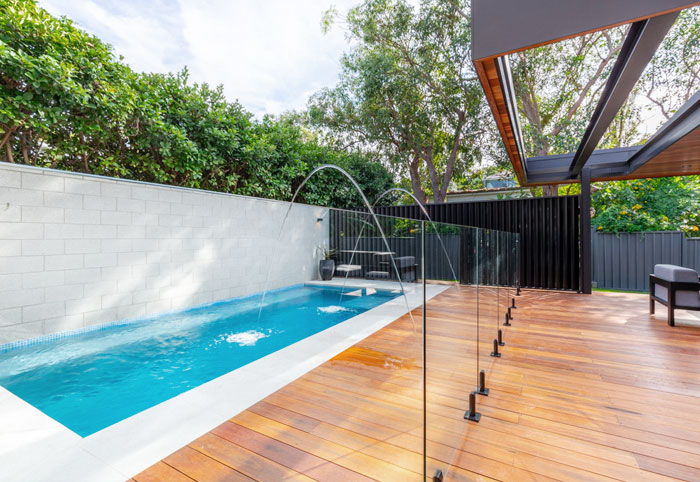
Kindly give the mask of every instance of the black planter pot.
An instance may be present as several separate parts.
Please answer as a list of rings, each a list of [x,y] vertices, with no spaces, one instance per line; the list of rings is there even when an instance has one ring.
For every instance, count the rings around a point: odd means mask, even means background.
[[[322,280],[328,280],[332,279],[335,269],[335,263],[333,259],[326,260],[321,260],[319,263],[319,273]]]

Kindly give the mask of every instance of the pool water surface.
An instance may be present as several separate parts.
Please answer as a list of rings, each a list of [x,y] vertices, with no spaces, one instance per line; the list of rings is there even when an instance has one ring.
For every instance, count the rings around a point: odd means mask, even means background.
[[[83,437],[89,435],[184,392],[400,296],[400,292],[369,289],[348,289],[302,285],[267,293],[261,310],[260,295],[220,302],[165,315],[149,317],[95,331],[29,346],[0,353],[0,385]]]

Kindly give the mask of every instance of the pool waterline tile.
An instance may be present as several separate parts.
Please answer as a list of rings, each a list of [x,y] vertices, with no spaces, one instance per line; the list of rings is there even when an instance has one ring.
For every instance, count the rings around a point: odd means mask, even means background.
[[[171,310],[159,313],[102,323],[67,331],[61,332],[0,344],[0,353],[6,352],[26,347],[62,339],[84,335],[89,333],[108,330],[127,325],[146,322],[155,318],[184,313],[195,310],[238,301],[243,301],[260,296],[263,292],[257,292],[251,294],[220,300],[213,302],[197,305],[183,309]],[[305,282],[271,290],[267,290],[266,294],[278,293],[305,286]]]

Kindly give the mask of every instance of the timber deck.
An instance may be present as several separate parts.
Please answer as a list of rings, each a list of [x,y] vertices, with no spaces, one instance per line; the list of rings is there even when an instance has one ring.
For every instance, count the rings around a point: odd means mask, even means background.
[[[429,479],[437,468],[443,471],[446,480],[700,480],[700,321],[697,314],[678,311],[676,328],[667,327],[663,307],[650,317],[647,296],[621,293],[595,293],[590,296],[558,292],[526,291],[518,299],[512,326],[505,328],[501,359],[489,357],[496,328],[496,319],[495,293],[480,289],[480,343],[476,342],[476,312],[474,288],[451,288],[428,303],[428,390],[427,459]],[[137,482],[246,480],[421,481],[423,468],[422,376],[420,308],[411,320],[408,314],[132,478]],[[483,415],[479,423],[464,421],[469,392],[477,385],[477,348],[480,369],[486,369],[489,396],[477,396],[477,410]],[[501,296],[501,313],[506,300]]]

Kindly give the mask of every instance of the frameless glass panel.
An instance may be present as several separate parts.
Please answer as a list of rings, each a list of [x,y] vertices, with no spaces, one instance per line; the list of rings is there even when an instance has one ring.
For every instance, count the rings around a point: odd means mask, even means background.
[[[498,232],[494,230],[483,230],[480,254],[481,281],[479,303],[479,315],[480,327],[479,334],[480,344],[481,368],[488,372],[493,360],[489,355],[494,352],[493,342],[497,335],[498,323],[500,322],[499,313],[498,266]]]
[[[478,371],[477,348],[477,289],[474,283],[476,276],[476,239],[477,229],[439,223],[427,223],[425,242],[426,253],[425,262],[428,299],[426,303],[426,348],[427,421],[426,430],[427,477],[431,478],[440,470],[446,480],[464,477],[467,472],[463,458],[463,447],[467,425],[464,415],[468,408],[469,394],[476,388]]]
[[[520,294],[521,282],[521,244],[520,235],[516,233],[515,238],[515,246],[514,250],[515,262],[516,265],[515,270],[515,277],[516,295]]]
[[[500,304],[500,323],[496,331],[501,330],[501,325],[509,319],[509,313],[508,309],[510,304],[509,289],[509,259],[510,251],[509,247],[510,233],[501,231],[499,235],[499,288],[500,294],[499,298]]]
[[[303,287],[310,302],[301,316],[279,326],[280,332],[311,324],[320,328],[316,334],[300,342],[305,363],[313,369],[274,394],[275,406],[266,408],[279,411],[282,418],[290,410],[299,414],[286,422],[305,432],[312,420],[324,426],[308,439],[338,450],[338,464],[375,480],[420,480],[424,477],[423,422],[423,330],[421,312],[423,300],[419,261],[423,228],[420,221],[384,216],[374,217],[365,212],[326,209],[310,222],[295,215],[292,208],[289,226],[305,225],[301,232],[291,227],[282,231],[280,253],[285,252],[289,245],[307,242],[304,254],[311,253],[316,258]],[[276,284],[288,270],[291,253],[284,256],[275,256],[269,278]],[[261,319],[275,315],[273,308],[263,305]],[[305,438],[300,448],[312,452],[320,447],[307,447]],[[279,369],[284,372],[292,368],[282,365]]]

